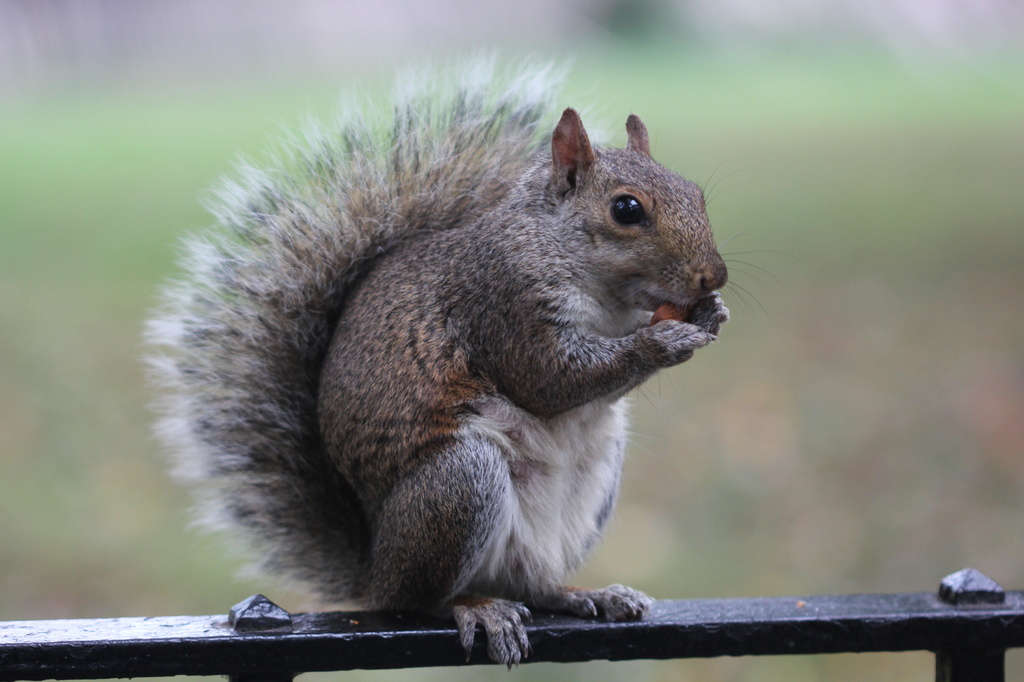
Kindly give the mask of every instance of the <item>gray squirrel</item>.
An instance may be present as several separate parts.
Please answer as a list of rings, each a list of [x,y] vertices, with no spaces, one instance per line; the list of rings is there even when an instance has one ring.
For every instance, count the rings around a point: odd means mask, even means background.
[[[642,619],[654,603],[646,594],[621,585],[589,590],[563,585],[596,544],[617,500],[626,434],[627,393],[660,369],[677,365],[714,340],[728,313],[718,293],[728,275],[712,236],[700,188],[652,160],[646,128],[636,115],[628,117],[626,149],[594,147],[576,111],[567,108],[551,129],[555,79],[549,69],[502,77],[478,68],[447,84],[429,84],[397,98],[389,121],[358,112],[312,129],[268,171],[246,169],[242,180],[225,188],[215,209],[221,230],[188,242],[182,278],[166,286],[163,307],[150,323],[149,336],[163,350],[151,363],[163,390],[159,432],[176,457],[176,471],[198,495],[203,516],[214,528],[233,528],[251,548],[261,569],[299,583],[321,598],[377,609],[417,609],[454,619],[468,657],[478,624],[485,630],[489,657],[510,667],[527,655],[529,607],[616,620]]]

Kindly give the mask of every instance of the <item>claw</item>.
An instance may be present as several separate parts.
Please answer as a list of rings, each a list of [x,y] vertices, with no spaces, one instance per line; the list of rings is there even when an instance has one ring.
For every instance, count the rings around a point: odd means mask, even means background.
[[[470,661],[475,638],[477,619],[472,608],[465,606],[455,605],[452,610],[452,614],[459,632],[460,643],[464,650],[466,655],[466,663]]]
[[[616,583],[603,589],[587,589],[563,587],[537,601],[536,605],[585,617],[600,617],[615,621],[643,619],[649,612],[654,601],[642,592]]]
[[[452,607],[452,615],[459,630],[460,642],[466,652],[469,662],[474,642],[476,626],[481,625],[486,632],[488,656],[495,662],[505,664],[510,670],[513,665],[517,665],[528,655],[530,647],[523,621],[531,619],[532,615],[528,608],[522,603],[498,599],[478,599],[462,597]]]

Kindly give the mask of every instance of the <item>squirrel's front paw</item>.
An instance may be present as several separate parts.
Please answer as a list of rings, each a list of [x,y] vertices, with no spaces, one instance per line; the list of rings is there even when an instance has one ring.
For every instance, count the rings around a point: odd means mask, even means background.
[[[592,589],[569,587],[561,587],[556,591],[534,602],[537,606],[563,612],[567,612],[582,617],[602,617],[608,620],[618,621],[627,620],[638,620],[644,618],[649,612],[654,600],[642,592],[619,584],[615,584],[602,589]]]
[[[510,668],[518,663],[528,655],[529,645],[523,621],[532,617],[528,608],[522,603],[500,599],[462,597],[457,598],[452,608],[452,614],[459,631],[461,643],[466,652],[467,662],[469,661],[475,637],[475,631],[478,624],[482,626],[486,634],[488,655],[493,661],[504,664]]]
[[[691,314],[690,322],[711,334],[717,336],[721,325],[730,320],[730,312],[725,305],[719,292],[714,292],[698,300]]]
[[[643,328],[636,332],[642,345],[646,347],[656,365],[660,367],[669,367],[683,362],[691,358],[694,351],[707,345],[715,340],[715,335],[695,324],[673,320],[663,320],[652,326]]]

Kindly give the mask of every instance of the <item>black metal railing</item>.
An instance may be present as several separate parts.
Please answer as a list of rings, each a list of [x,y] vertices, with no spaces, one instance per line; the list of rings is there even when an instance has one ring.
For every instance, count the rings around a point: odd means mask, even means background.
[[[1009,648],[1024,647],[1024,592],[1008,592],[979,572],[969,568],[944,578],[937,593],[923,593],[658,601],[648,619],[636,622],[603,622],[537,612],[528,627],[531,649],[528,662],[555,662],[857,652],[935,651],[937,680],[944,682],[992,682],[1004,680],[1004,653]],[[303,672],[467,665],[451,623],[415,613],[343,612],[290,614],[258,594],[235,606],[229,615],[0,622],[0,680],[86,679],[186,675],[226,675],[239,682],[284,682]],[[479,635],[469,663],[488,663]]]

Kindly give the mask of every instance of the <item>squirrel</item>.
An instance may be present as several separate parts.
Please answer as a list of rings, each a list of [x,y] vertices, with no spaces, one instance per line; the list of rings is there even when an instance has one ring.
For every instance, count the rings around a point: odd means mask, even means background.
[[[654,600],[622,584],[590,590],[563,585],[597,543],[617,501],[626,437],[627,393],[660,369],[677,365],[714,340],[729,314],[718,293],[728,274],[712,235],[700,187],[653,161],[645,124],[630,114],[625,149],[594,146],[576,110],[567,108],[552,128],[555,78],[549,68],[505,79],[485,67],[449,86],[429,84],[396,99],[390,121],[359,112],[313,129],[267,172],[246,168],[241,181],[225,186],[214,209],[220,230],[187,242],[183,276],[164,288],[164,304],[149,324],[150,340],[163,349],[150,363],[163,392],[158,430],[176,458],[176,472],[197,493],[205,520],[215,528],[233,527],[254,550],[259,568],[299,583],[324,599],[376,609],[415,609],[453,619],[468,659],[478,624],[486,631],[488,656],[511,667],[530,652],[524,621],[537,608],[616,620],[643,619]]]

